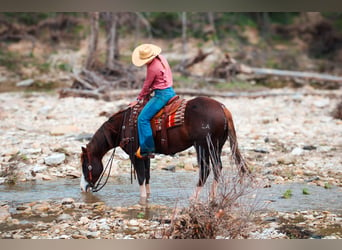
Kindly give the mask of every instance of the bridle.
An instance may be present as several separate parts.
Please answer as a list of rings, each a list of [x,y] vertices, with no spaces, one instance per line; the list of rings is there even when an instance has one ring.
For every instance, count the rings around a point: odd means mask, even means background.
[[[87,149],[87,157],[89,162],[88,171],[88,178],[90,182],[90,185],[93,185],[92,192],[97,192],[101,190],[106,184],[109,178],[112,166],[116,148],[113,145],[113,151],[107,163],[98,180],[96,185],[94,186],[92,183],[93,178],[92,173],[92,167],[90,164],[91,160],[91,156],[89,151]],[[118,131],[109,123],[107,124],[112,131],[117,134],[118,146],[121,139],[122,129],[124,129],[126,117],[126,112],[124,113],[124,117],[121,127],[120,125],[120,130]],[[106,178],[103,184],[101,184],[101,182],[103,178],[108,167],[109,167],[109,170]]]
[[[109,160],[108,161],[104,170],[101,174],[98,180],[96,185],[93,187],[92,192],[97,192],[101,190],[106,184],[109,178],[111,170],[114,157],[115,153],[115,147],[111,155]],[[88,167],[89,173],[88,171],[88,176],[91,183],[92,181],[92,167],[90,164]],[[109,170],[106,178],[103,184],[100,184],[103,178],[108,167],[109,167]],[[89,153],[88,154],[89,156]]]

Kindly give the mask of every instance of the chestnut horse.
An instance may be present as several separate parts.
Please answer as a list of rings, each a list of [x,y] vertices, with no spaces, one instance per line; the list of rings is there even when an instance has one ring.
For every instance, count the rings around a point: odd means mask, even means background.
[[[168,141],[168,147],[166,148],[161,146],[160,132],[156,134],[155,139],[156,153],[168,155],[173,155],[194,145],[197,155],[197,159],[199,167],[199,178],[196,189],[193,198],[197,198],[210,173],[210,163],[211,163],[214,175],[214,179],[211,190],[211,195],[215,195],[217,183],[218,183],[222,168],[221,156],[222,148],[227,139],[229,139],[232,156],[239,170],[240,175],[250,172],[246,163],[240,153],[231,112],[222,104],[213,99],[206,97],[198,97],[188,101],[184,112],[184,124],[167,129]],[[82,147],[82,153],[81,160],[82,166],[81,189],[86,192],[95,187],[95,185],[103,171],[102,158],[108,151],[119,146],[128,154],[136,172],[140,188],[140,197],[145,198],[150,192],[149,182],[150,180],[150,159],[139,159],[134,155],[138,147],[138,138],[136,128],[130,129],[129,122],[132,111],[132,107],[128,107],[110,117],[96,132],[86,147]]]

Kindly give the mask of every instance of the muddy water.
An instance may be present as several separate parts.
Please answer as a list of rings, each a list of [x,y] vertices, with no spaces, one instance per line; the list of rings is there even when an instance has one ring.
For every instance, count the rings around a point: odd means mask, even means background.
[[[138,204],[139,200],[139,188],[136,180],[131,184],[129,175],[121,175],[123,176],[110,178],[106,186],[100,192],[87,194],[81,193],[78,179],[63,179],[56,181],[32,182],[9,186],[5,185],[0,185],[0,201],[14,204],[33,201],[54,200],[59,200],[68,197],[75,199],[74,201],[90,203],[102,201],[110,206],[117,207],[124,207]],[[314,185],[310,185],[306,183],[293,183],[291,184],[273,185],[269,188],[261,188],[256,190],[246,198],[246,202],[257,202],[260,209],[268,209],[286,212],[304,210],[325,210],[342,212],[342,192],[340,188],[334,187],[327,189]],[[196,184],[198,173],[157,171],[152,173],[152,178],[151,182],[152,194],[148,201],[151,204],[162,205],[172,207],[179,207],[186,206],[194,190]],[[286,190],[292,190],[292,197],[288,199],[281,198]],[[202,199],[206,199],[208,191],[206,187],[202,193]],[[309,192],[308,196],[303,194],[304,187]]]

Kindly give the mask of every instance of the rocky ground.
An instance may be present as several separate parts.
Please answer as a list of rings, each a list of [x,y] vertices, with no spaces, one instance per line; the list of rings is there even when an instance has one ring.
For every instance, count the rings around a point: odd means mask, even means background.
[[[304,182],[328,188],[334,187],[341,190],[342,170],[341,150],[342,146],[342,122],[331,117],[331,113],[341,98],[342,94],[341,90],[326,91],[307,89],[288,89],[270,90],[271,94],[283,94],[256,98],[216,98],[227,106],[232,112],[242,152],[249,162],[258,181],[265,187],[277,183]],[[85,145],[89,137],[107,118],[105,114],[114,113],[132,101],[128,98],[110,102],[79,98],[69,98],[59,99],[55,93],[28,92],[0,93],[0,185],[16,185],[22,182],[43,180],[49,181],[61,178],[80,178],[79,158],[81,146]],[[170,226],[172,211],[162,206],[151,208],[160,212],[157,217],[145,218],[146,207],[136,206],[125,208],[110,207],[102,203],[79,203],[66,196],[63,201],[34,201],[30,203],[10,202],[0,202],[0,238],[163,238],[165,230]],[[250,223],[250,232],[240,237],[255,238],[342,238],[341,211],[310,211],[287,212],[265,211],[256,215]],[[152,169],[161,169],[171,164],[186,171],[196,171],[195,156],[192,150],[185,154],[179,154],[176,158],[164,157],[156,157],[152,164]],[[130,172],[128,157],[119,149],[115,158],[115,167],[111,173],[116,175]],[[224,155],[229,154],[229,148],[227,143],[224,149]],[[228,164],[228,157],[224,157],[224,164]]]

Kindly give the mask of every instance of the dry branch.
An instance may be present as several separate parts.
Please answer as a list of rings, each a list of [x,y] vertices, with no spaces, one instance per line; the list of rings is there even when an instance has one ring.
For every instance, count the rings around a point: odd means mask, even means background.
[[[85,90],[68,88],[64,88],[59,91],[60,98],[71,97],[81,97],[97,99],[97,100],[101,99],[105,99],[105,97],[104,95],[99,93],[95,90]]]
[[[213,52],[210,52],[204,53],[202,49],[199,49],[198,52],[195,57],[185,60],[174,68],[176,69],[174,70],[179,71],[184,73],[185,70],[191,67],[196,64],[201,62],[206,59],[206,57],[210,55]]]
[[[304,85],[313,81],[321,83],[325,83],[342,84],[342,77],[328,74],[324,74],[312,72],[305,72],[275,69],[250,67],[246,65],[242,64],[238,62],[227,53],[226,52],[225,57],[222,61],[213,71],[213,76],[218,78],[225,79],[229,81],[233,78],[238,75],[244,75],[248,76],[248,80],[253,80],[264,79],[268,77],[276,77],[286,79],[290,79],[298,85]]]
[[[342,77],[332,75],[328,74],[323,74],[311,72],[301,72],[297,71],[281,70],[275,69],[261,68],[257,68],[249,67],[251,71],[252,74],[261,75],[280,76],[280,77],[301,78],[308,80],[324,81],[331,82],[342,83]]]

